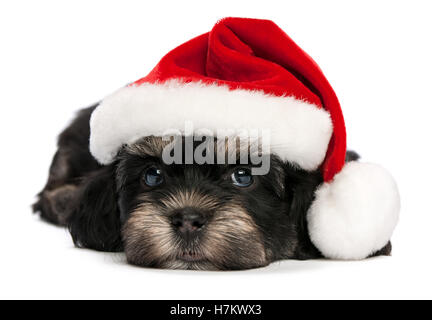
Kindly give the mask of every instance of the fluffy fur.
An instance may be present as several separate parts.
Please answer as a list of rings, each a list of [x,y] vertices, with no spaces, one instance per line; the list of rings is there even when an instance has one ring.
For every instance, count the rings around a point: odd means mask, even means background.
[[[213,131],[224,129],[271,129],[271,152],[284,160],[296,164],[306,170],[316,170],[324,159],[332,132],[332,122],[327,111],[307,102],[291,97],[278,97],[265,94],[261,91],[231,90],[226,86],[197,83],[182,83],[173,80],[160,84],[143,84],[139,86],[125,87],[103,100],[91,117],[90,151],[101,164],[108,164],[112,162],[122,145],[132,143],[144,136],[162,136],[165,128],[176,129],[184,132],[185,121],[192,121],[196,130],[203,128]]]
[[[76,246],[103,251],[125,251],[128,262],[138,266],[202,270],[234,270],[260,267],[281,259],[309,259],[322,257],[322,253],[310,240],[306,213],[314,200],[316,190],[323,183],[320,170],[306,171],[295,166],[275,155],[271,156],[271,168],[268,174],[254,177],[254,184],[244,189],[234,185],[230,178],[237,165],[164,165],[160,158],[164,144],[159,137],[148,136],[122,148],[110,165],[100,165],[88,151],[89,119],[96,105],[80,112],[68,128],[60,135],[57,152],[53,160],[48,181],[33,209],[44,219],[56,224],[68,227]],[[206,223],[193,238],[184,238],[173,225],[173,217],[186,210],[198,211]],[[165,180],[161,186],[151,188],[143,183],[143,175],[149,166],[156,166],[162,170]],[[375,255],[390,254],[391,246],[385,244]],[[355,160],[359,157],[354,153],[347,153],[347,160]],[[319,191],[317,202],[322,196]]]

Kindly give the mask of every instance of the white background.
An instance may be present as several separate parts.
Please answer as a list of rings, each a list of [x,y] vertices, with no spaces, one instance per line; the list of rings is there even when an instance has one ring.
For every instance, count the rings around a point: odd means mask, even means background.
[[[0,2],[0,96],[1,120],[0,298],[170,298],[174,299],[213,298],[276,299],[305,298],[432,298],[431,289],[432,251],[430,246],[432,235],[431,185],[432,91],[432,8],[429,1],[239,1],[71,1],[17,1]],[[98,100],[127,83],[146,75],[166,52],[194,36],[209,31],[217,20],[226,16],[240,16],[272,19],[318,62],[338,95],[345,114],[349,147],[358,151],[365,160],[381,163],[393,173],[399,184],[402,201],[401,219],[393,238],[393,256],[357,262],[323,261],[283,261],[259,270],[235,272],[193,272],[145,269],[128,266],[121,254],[107,254],[74,248],[66,230],[43,223],[29,211],[34,196],[43,186],[55,147],[56,135],[64,128],[76,110]]]

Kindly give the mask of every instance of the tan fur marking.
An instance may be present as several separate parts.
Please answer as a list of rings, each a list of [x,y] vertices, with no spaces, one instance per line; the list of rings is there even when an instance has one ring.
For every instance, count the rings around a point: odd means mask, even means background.
[[[226,256],[226,252],[233,245],[242,247],[244,255],[237,258],[240,259],[254,260],[257,265],[265,264],[266,256],[264,246],[256,225],[252,219],[240,205],[232,204],[225,208],[221,209],[209,225],[207,231],[205,239],[203,242],[203,249],[211,255],[212,260],[224,262]]]
[[[139,140],[133,144],[126,146],[126,152],[136,155],[146,155],[156,157],[161,157],[164,147],[168,145],[171,141],[163,141],[161,137],[148,136]]]
[[[219,204],[218,199],[214,198],[209,195],[205,195],[198,192],[194,190],[179,190],[176,194],[172,194],[167,198],[161,201],[164,206],[169,209],[177,209],[187,207],[194,207],[206,210],[211,210],[216,208]]]

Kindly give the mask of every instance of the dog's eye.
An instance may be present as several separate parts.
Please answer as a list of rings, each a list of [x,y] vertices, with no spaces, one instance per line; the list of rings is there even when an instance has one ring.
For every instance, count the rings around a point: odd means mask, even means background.
[[[159,185],[164,181],[162,173],[162,170],[155,167],[151,167],[147,169],[144,174],[144,181],[147,186],[154,187]]]
[[[253,177],[250,170],[245,168],[238,168],[232,173],[231,178],[233,182],[234,185],[241,187],[246,187],[250,186],[253,182]]]

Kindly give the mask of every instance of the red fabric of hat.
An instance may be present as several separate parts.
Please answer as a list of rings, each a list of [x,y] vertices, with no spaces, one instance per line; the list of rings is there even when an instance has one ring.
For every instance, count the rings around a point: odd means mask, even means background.
[[[232,89],[258,90],[276,96],[291,96],[323,108],[329,112],[332,120],[333,132],[322,168],[324,180],[329,181],[343,167],[346,149],[346,136],[343,115],[337,98],[331,86],[316,63],[285,33],[273,21],[242,18],[226,18],[219,21],[211,31],[195,38],[169,52],[147,76],[135,82],[134,86],[146,83],[159,83],[173,78],[180,79],[185,82],[201,82],[213,84],[225,85]]]
[[[186,135],[185,122],[192,122],[194,127],[193,136],[202,128],[212,133],[222,129],[268,130],[270,134],[270,153],[306,171],[321,170],[324,182],[315,191],[314,200],[306,214],[309,235],[312,242],[325,257],[339,259],[362,259],[380,250],[387,244],[398,221],[400,204],[397,186],[391,175],[380,166],[356,161],[344,164],[346,149],[346,135],[343,115],[336,95],[317,64],[301,49],[273,22],[266,20],[238,18],[227,18],[219,21],[210,32],[197,37],[177,47],[167,54],[147,76],[121,89],[104,99],[93,112],[90,123],[90,152],[102,165],[113,162],[122,146],[131,144],[146,136],[164,136],[168,129]]]

